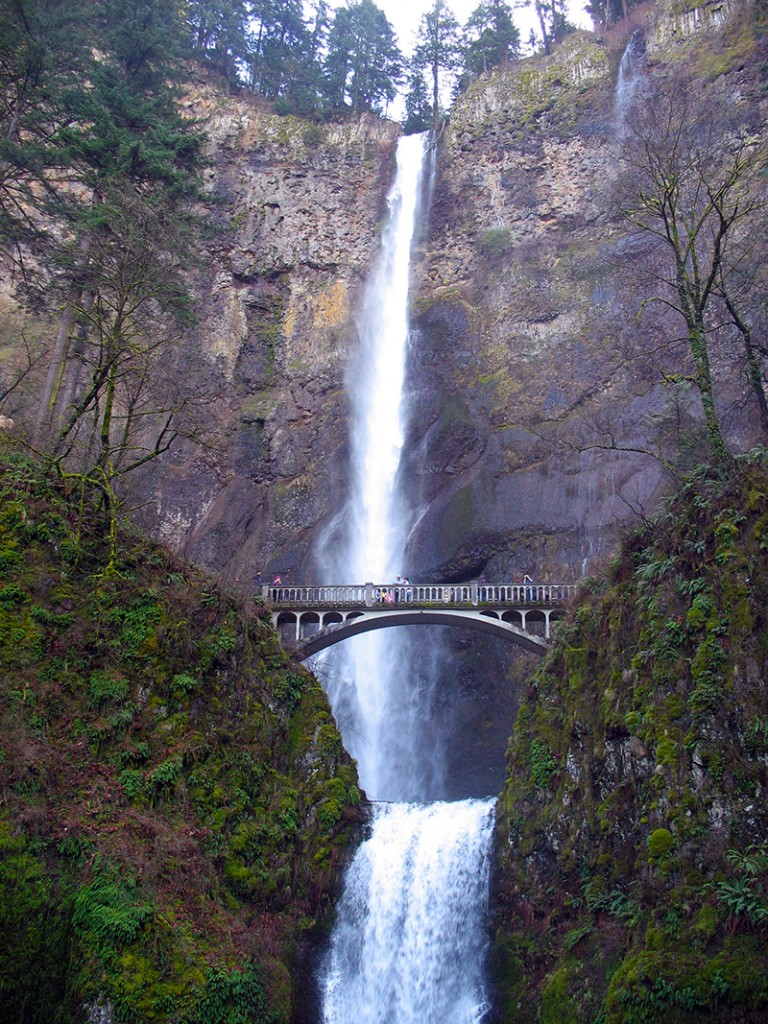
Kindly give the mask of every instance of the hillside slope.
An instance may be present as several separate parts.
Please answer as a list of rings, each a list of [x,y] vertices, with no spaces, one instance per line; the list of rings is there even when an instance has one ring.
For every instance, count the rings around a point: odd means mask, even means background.
[[[765,1021],[768,1017],[765,945],[768,922],[768,715],[768,476],[763,449],[743,461],[729,483],[704,475],[689,480],[665,509],[625,543],[604,578],[590,581],[532,684],[519,716],[508,753],[508,781],[498,807],[496,883],[497,969],[508,1021],[581,1022]]]
[[[291,663],[258,607],[234,600],[159,549],[135,538],[125,540],[119,573],[104,575],[98,512],[82,494],[53,490],[20,453],[6,447],[0,454],[0,995],[4,1022],[156,1021],[287,1021],[300,1015],[295,990],[303,935],[320,920],[341,862],[342,849],[360,818],[356,771],[345,752],[322,690],[308,673]]]

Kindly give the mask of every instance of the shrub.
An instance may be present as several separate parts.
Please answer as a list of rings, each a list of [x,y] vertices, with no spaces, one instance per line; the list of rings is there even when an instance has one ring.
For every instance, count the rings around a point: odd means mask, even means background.
[[[510,251],[512,243],[510,230],[501,226],[487,230],[480,244],[482,254],[490,258],[502,256]]]
[[[648,837],[647,843],[649,858],[658,860],[670,852],[674,844],[674,839],[670,831],[665,828],[660,828],[653,831]]]

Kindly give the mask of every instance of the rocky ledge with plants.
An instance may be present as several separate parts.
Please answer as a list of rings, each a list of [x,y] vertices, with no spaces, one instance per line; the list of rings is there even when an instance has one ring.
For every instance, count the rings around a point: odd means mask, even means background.
[[[603,577],[586,581],[569,620],[529,687],[508,752],[508,782],[499,803],[495,892],[495,970],[503,1021],[551,1024],[640,1024],[715,1021],[756,1024],[768,1017],[768,803],[768,476],[765,450],[758,450],[739,462],[727,479],[704,471],[683,482],[665,508],[626,541]]]
[[[0,995],[3,1019],[30,1022],[185,1022],[203,1024],[300,1020],[302,999],[296,993],[311,933],[322,920],[345,853],[362,817],[355,765],[344,751],[324,693],[310,673],[290,661],[269,624],[264,607],[227,596],[214,583],[139,537],[121,536],[117,562],[110,566],[109,544],[93,494],[47,480],[23,452],[4,442],[0,454]]]

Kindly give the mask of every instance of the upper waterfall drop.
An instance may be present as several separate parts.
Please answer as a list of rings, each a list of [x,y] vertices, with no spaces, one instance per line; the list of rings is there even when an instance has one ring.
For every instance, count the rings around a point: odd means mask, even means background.
[[[408,307],[411,247],[416,225],[427,141],[425,134],[402,137],[397,149],[397,173],[388,197],[389,217],[382,240],[380,263],[368,284],[359,322],[360,350],[347,381],[352,402],[353,428],[351,440],[353,481],[352,526],[345,569],[352,579],[384,581],[399,572],[407,526],[395,490],[405,434],[404,378],[409,330]]]
[[[350,491],[341,523],[337,524],[323,559],[327,579],[393,582],[403,570],[405,540],[411,525],[406,501],[399,492],[398,477],[408,418],[405,381],[409,338],[408,306],[412,246],[429,181],[425,181],[429,146],[427,134],[402,137],[398,142],[396,175],[387,198],[388,215],[376,268],[367,284],[358,320],[359,351],[348,367],[347,384],[351,410],[350,439]],[[370,798],[392,800],[421,799],[440,790],[428,780],[439,775],[436,737],[424,734],[428,713],[423,696],[411,682],[402,648],[404,637],[371,633],[346,641],[343,648],[324,659],[329,695],[349,751],[358,763],[361,784]]]

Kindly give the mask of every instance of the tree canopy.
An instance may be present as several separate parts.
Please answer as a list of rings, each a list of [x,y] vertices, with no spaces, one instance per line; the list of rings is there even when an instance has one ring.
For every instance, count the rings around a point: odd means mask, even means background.
[[[325,92],[331,107],[341,107],[348,103],[355,113],[372,110],[383,111],[396,95],[396,86],[402,74],[403,58],[397,44],[394,30],[383,12],[370,0],[352,0],[347,7],[337,10],[330,31],[328,41],[328,53],[325,66]]]
[[[440,118],[440,87],[445,78],[449,78],[460,66],[462,52],[459,24],[444,0],[435,0],[432,8],[422,17],[418,32],[417,42],[412,61],[412,67],[427,74],[431,82],[432,90],[432,105],[433,129],[437,130]]]
[[[0,13],[0,115],[3,133],[0,148],[0,244],[5,255],[16,260],[27,294],[59,317],[48,343],[48,371],[37,395],[36,444],[60,473],[73,474],[101,491],[114,527],[115,479],[160,452],[183,429],[178,420],[179,403],[159,390],[160,375],[151,373],[152,364],[167,358],[179,324],[189,316],[181,272],[184,255],[195,251],[192,205],[200,196],[203,138],[178,104],[189,52],[176,0],[16,0]]]
[[[465,48],[464,63],[466,70],[474,74],[479,74],[506,63],[519,55],[520,41],[519,31],[515,25],[510,5],[503,0],[485,0],[478,5],[470,16],[464,29]]]

